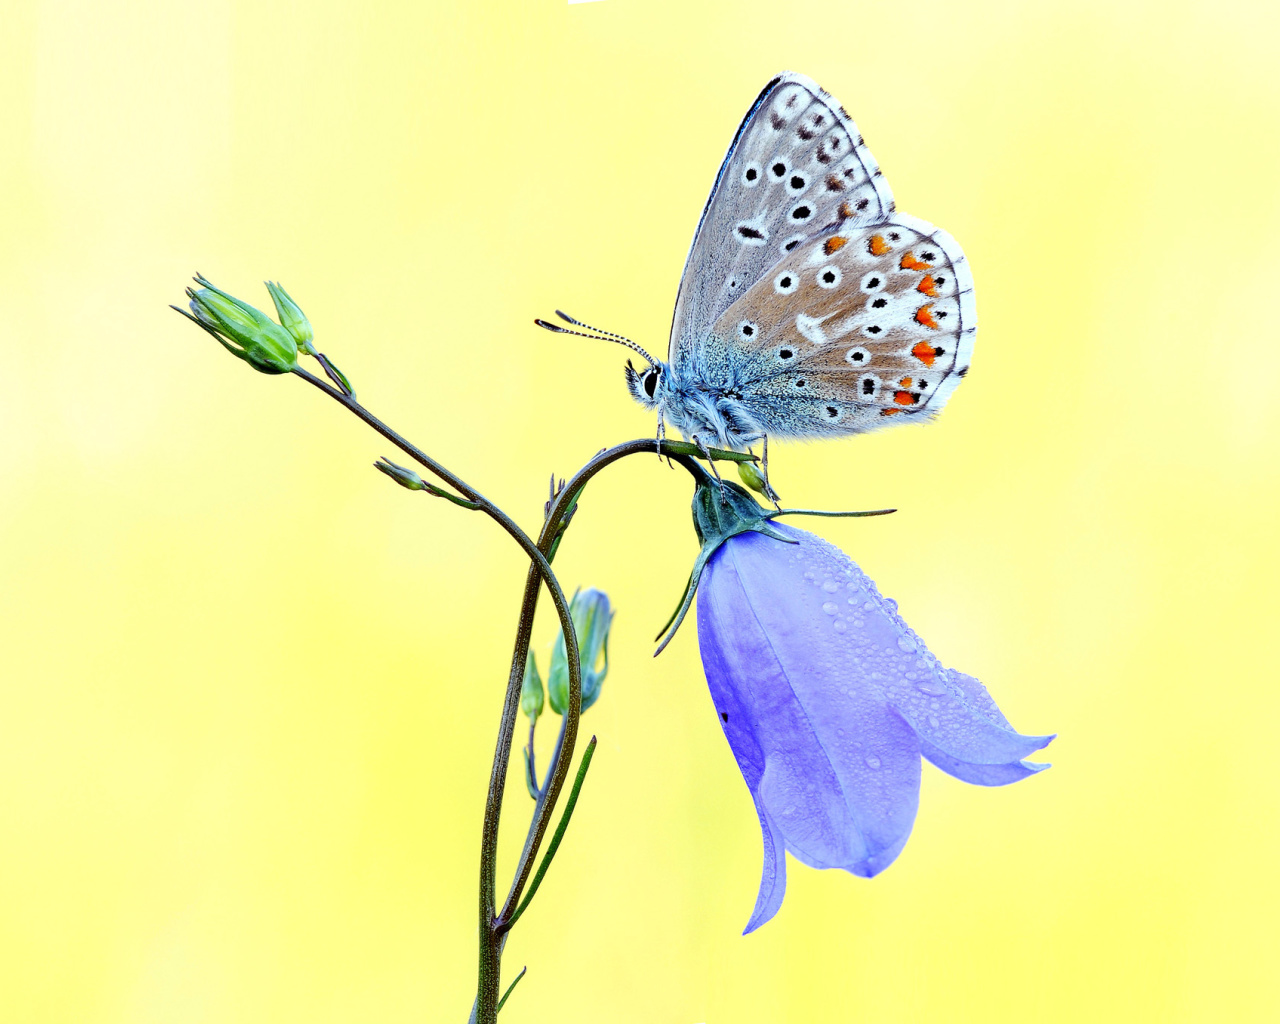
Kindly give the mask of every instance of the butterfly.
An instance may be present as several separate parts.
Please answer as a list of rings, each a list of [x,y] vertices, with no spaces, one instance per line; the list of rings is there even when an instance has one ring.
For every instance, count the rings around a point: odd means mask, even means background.
[[[628,360],[625,381],[634,400],[658,414],[660,439],[668,422],[692,442],[740,451],[769,439],[814,439],[866,432],[886,425],[927,419],[937,414],[968,370],[977,329],[972,276],[961,248],[949,234],[920,219],[896,212],[891,190],[851,118],[840,104],[806,76],[784,71],[765,86],[738,128],[707,200],[683,271],[673,318],[667,361],[656,360],[630,339],[593,328],[562,313],[562,319],[632,348],[650,364],[639,371]],[[555,331],[577,333],[541,320],[536,323]]]

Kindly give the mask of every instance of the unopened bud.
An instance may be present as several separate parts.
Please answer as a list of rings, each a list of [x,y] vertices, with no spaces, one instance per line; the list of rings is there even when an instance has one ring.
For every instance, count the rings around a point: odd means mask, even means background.
[[[527,657],[526,666],[521,690],[520,703],[521,712],[530,718],[531,725],[541,714],[544,707],[544,692],[542,679],[539,674],[534,654],[530,651]]]
[[[297,367],[297,344],[292,334],[261,311],[217,288],[198,274],[194,279],[202,286],[199,290],[187,289],[191,314],[186,314],[220,342],[230,352],[264,373],[277,374],[289,372]]]
[[[745,486],[754,491],[763,495],[767,495],[767,486],[765,477],[756,463],[752,462],[738,462],[736,465],[739,476]]]
[[[376,468],[404,487],[411,490],[429,490],[428,486],[415,471],[391,462],[384,457],[373,464]]]
[[[607,595],[601,591],[589,589],[575,594],[570,605],[570,612],[579,645],[582,680],[581,710],[585,712],[598,698],[608,670],[608,640],[613,614]],[[564,638],[562,632],[557,638],[553,649],[547,682],[548,698],[552,708],[557,714],[564,714],[568,706],[569,673]]]
[[[299,348],[314,356],[316,351],[313,345],[313,330],[308,319],[282,286],[275,282],[267,281],[266,284],[275,305],[280,323],[291,335]]]

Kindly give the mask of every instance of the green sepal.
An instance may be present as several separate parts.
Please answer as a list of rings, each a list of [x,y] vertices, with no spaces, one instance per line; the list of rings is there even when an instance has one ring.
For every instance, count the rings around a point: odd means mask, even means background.
[[[570,522],[577,511],[578,503],[584,488],[580,488],[571,497],[561,518],[559,526],[547,552],[547,559],[549,563],[553,560]]]
[[[660,654],[674,637],[692,604],[702,574],[713,555],[731,537],[747,532],[757,532],[786,543],[797,543],[771,526],[771,520],[783,515],[807,515],[837,517],[866,517],[892,513],[894,509],[868,511],[830,512],[802,509],[781,509],[767,510],[758,504],[745,488],[737,484],[716,480],[696,462],[694,466],[695,490],[692,507],[694,525],[701,547],[677,608],[655,639],[659,642],[655,655]]]

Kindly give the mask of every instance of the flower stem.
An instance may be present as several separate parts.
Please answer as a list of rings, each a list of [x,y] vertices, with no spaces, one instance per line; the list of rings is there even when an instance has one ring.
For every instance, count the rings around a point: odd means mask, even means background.
[[[530,559],[492,767],[483,821],[479,894],[480,943],[476,998],[470,1015],[475,1024],[496,1024],[497,1012],[511,990],[499,998],[501,954],[509,931],[535,894],[565,834],[595,746],[594,738],[584,756],[562,818],[527,896],[521,898],[571,764],[581,712],[581,669],[579,648],[567,600],[549,564],[584,487],[600,470],[628,455],[655,452],[678,462],[697,476],[695,456],[749,462],[754,456],[699,447],[688,443],[639,439],[601,451],[577,472],[552,500],[536,543],[499,507],[361,406],[345,377],[325,360],[321,363],[337,388],[297,366],[291,371],[324,392],[462,496],[439,495],[487,514],[515,540]],[[527,835],[506,900],[497,913],[495,888],[499,822],[519,703],[541,583],[550,592],[564,638],[569,681],[567,706],[543,788],[539,791]]]
[[[480,946],[477,997],[473,1015],[478,1024],[495,1024],[499,998],[501,937],[496,927],[495,894],[498,829],[506,775],[540,581],[548,587],[564,634],[569,682],[568,705],[557,756],[567,766],[566,750],[571,757],[581,710],[581,673],[579,651],[568,603],[544,553],[551,540],[535,544],[510,517],[476,490],[389,427],[355,400],[354,394],[326,383],[299,366],[292,371],[339,403],[497,522],[523,549],[530,560],[511,670],[504,702],[483,820],[479,894]],[[535,810],[535,822],[541,821],[553,809],[565,773],[557,763],[553,768],[551,782]]]

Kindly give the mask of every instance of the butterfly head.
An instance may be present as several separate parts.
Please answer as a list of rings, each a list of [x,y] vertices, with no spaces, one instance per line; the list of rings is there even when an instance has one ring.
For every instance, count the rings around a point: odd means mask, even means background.
[[[656,409],[662,402],[666,364],[656,362],[642,370],[637,370],[629,359],[625,368],[627,386],[633,398],[648,410]]]

